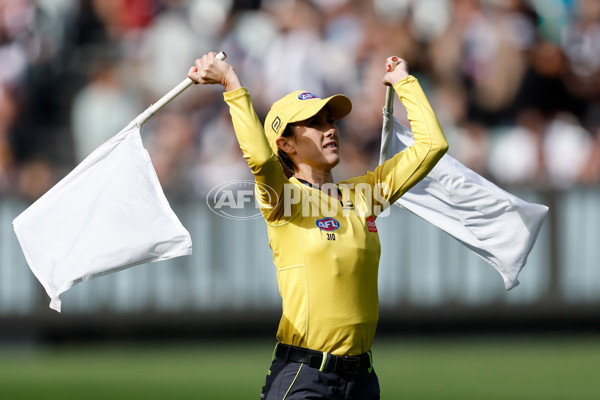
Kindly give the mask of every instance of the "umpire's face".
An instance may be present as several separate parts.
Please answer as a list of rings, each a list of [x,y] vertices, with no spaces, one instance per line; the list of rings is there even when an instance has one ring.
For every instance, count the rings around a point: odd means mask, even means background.
[[[306,120],[296,122],[290,125],[291,135],[285,138],[281,146],[296,166],[304,165],[318,171],[329,172],[340,162],[339,149],[339,133],[335,121],[328,108],[325,107],[314,116]]]

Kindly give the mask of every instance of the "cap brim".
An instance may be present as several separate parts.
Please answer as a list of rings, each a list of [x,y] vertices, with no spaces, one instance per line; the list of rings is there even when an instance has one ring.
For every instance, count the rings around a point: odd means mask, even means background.
[[[316,103],[312,106],[304,109],[288,121],[288,123],[303,121],[312,117],[318,113],[326,106],[327,106],[332,116],[336,121],[344,117],[350,113],[352,109],[352,104],[350,100],[346,95],[337,94],[324,99],[320,102]]]
[[[350,113],[352,109],[352,104],[350,100],[346,95],[337,94],[332,96],[325,99],[327,105],[334,119],[338,120],[344,117]]]

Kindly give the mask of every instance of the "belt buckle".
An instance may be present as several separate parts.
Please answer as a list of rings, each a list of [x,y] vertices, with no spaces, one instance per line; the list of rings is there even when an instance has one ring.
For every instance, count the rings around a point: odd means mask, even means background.
[[[308,358],[308,363],[307,363],[309,367],[315,368],[319,369],[320,368],[322,364],[323,356],[321,355],[310,355]]]
[[[341,369],[343,373],[354,374],[358,374],[360,370],[360,361],[361,361],[360,357],[347,356],[343,356],[341,360],[342,361],[341,365]]]

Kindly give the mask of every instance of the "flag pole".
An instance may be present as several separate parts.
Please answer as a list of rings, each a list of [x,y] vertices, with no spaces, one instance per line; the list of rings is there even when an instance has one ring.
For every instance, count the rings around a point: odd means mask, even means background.
[[[386,89],[385,106],[384,106],[388,113],[392,114],[393,112],[394,95],[394,91],[393,87],[387,85]]]
[[[158,111],[166,105],[176,97],[188,88],[193,85],[193,81],[189,78],[185,78],[184,80],[177,85],[155,103],[153,104],[135,118],[135,121],[140,127]],[[220,60],[224,60],[227,56],[224,52],[219,52],[216,57],[216,58]]]
[[[391,114],[393,113],[394,91],[393,87],[392,86],[388,86],[387,85],[386,90],[385,109]],[[400,60],[397,56],[393,56],[392,58],[391,56],[391,70],[394,70]]]
[[[387,150],[391,144],[392,137],[393,133],[392,123],[393,108],[395,92],[393,86],[386,86],[386,92],[385,103],[383,109],[383,114],[382,137],[381,141],[380,164],[385,161],[384,156],[387,152]],[[399,57],[393,56],[391,60],[391,70],[393,70],[400,61]]]

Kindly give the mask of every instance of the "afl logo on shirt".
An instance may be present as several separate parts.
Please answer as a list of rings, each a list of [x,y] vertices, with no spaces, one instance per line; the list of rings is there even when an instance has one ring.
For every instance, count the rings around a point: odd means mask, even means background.
[[[340,225],[340,224],[336,219],[329,217],[325,218],[319,219],[315,222],[318,228],[324,231],[334,231],[338,229]]]

